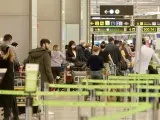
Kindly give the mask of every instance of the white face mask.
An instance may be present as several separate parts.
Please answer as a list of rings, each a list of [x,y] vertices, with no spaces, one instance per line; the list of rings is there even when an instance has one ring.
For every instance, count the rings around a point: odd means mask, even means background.
[[[74,48],[77,46],[73,45],[70,47]]]

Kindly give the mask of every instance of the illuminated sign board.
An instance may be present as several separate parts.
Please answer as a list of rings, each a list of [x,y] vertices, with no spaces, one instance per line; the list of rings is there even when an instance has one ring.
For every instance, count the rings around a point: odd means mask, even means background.
[[[109,15],[133,15],[134,8],[133,5],[100,5],[100,15],[106,15],[104,16]]]
[[[143,27],[143,32],[157,32],[157,27]],[[129,27],[131,28],[127,28],[127,31],[135,32],[136,31],[136,27]]]
[[[124,28],[109,28],[105,27],[101,28],[95,27],[97,28],[93,28],[93,31],[106,32],[124,32]]]
[[[160,26],[160,19],[135,19],[135,26]]]
[[[130,23],[130,19],[104,19],[106,20],[100,19],[102,20],[91,20],[90,25],[93,26],[130,26],[131,22]]]

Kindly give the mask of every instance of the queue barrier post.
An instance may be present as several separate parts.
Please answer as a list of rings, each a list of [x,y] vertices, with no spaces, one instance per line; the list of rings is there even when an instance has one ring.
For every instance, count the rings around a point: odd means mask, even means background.
[[[154,99],[153,104],[152,116],[152,120],[158,120],[158,114],[159,104],[157,100],[158,99]]]
[[[132,84],[131,86],[132,92],[136,92],[136,84]],[[131,101],[133,102],[137,102],[137,98],[131,97]],[[132,120],[136,120],[136,114],[133,114],[132,116]],[[133,107],[132,109],[134,109]]]
[[[104,115],[106,115],[106,111],[107,113],[106,108],[105,106],[103,109],[104,113]],[[107,97],[109,96],[104,96],[105,102],[106,104],[107,101]],[[108,92],[108,89],[104,89],[104,92]],[[104,84],[107,85],[107,83]]]
[[[26,110],[25,120],[32,120],[33,110],[32,111],[33,107],[32,109],[33,101],[33,97],[32,96],[28,96],[26,99],[26,107],[25,112]]]
[[[80,116],[81,113],[81,108],[78,106],[78,111],[77,110],[78,120],[81,120],[82,119],[83,120],[82,118],[84,117]],[[80,84],[81,85],[81,81],[80,80],[78,80],[78,84]],[[80,101],[80,96],[78,96],[78,103]],[[79,91],[82,91],[82,89],[81,88],[78,89]],[[79,79],[79,78],[78,78]],[[82,117],[82,118],[81,117]],[[85,120],[85,119],[84,119]]]
[[[95,101],[96,93],[95,94],[95,89],[91,89],[89,90],[90,102],[91,102]],[[95,116],[95,107],[91,107],[91,118]]]

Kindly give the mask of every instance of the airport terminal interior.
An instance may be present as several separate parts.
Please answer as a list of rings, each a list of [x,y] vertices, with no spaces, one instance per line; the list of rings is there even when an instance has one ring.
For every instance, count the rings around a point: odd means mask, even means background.
[[[160,0],[0,0],[0,120],[160,120],[160,113],[159,109],[160,103],[160,47]]]

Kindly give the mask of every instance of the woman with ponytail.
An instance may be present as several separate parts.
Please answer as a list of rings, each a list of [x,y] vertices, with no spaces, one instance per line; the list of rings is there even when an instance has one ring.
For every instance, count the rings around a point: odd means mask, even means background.
[[[1,83],[0,84],[0,90],[14,90],[14,54],[10,47],[7,45],[1,45],[0,48],[0,55],[1,53],[0,62],[0,68],[6,68],[7,70],[7,71],[3,78]],[[11,95],[0,95],[0,100],[3,106],[4,112],[4,120],[10,120],[11,108],[13,108],[12,110],[14,109],[15,112],[15,107],[14,107],[16,102],[15,101],[15,97]],[[13,117],[14,120],[19,120],[18,115]]]

